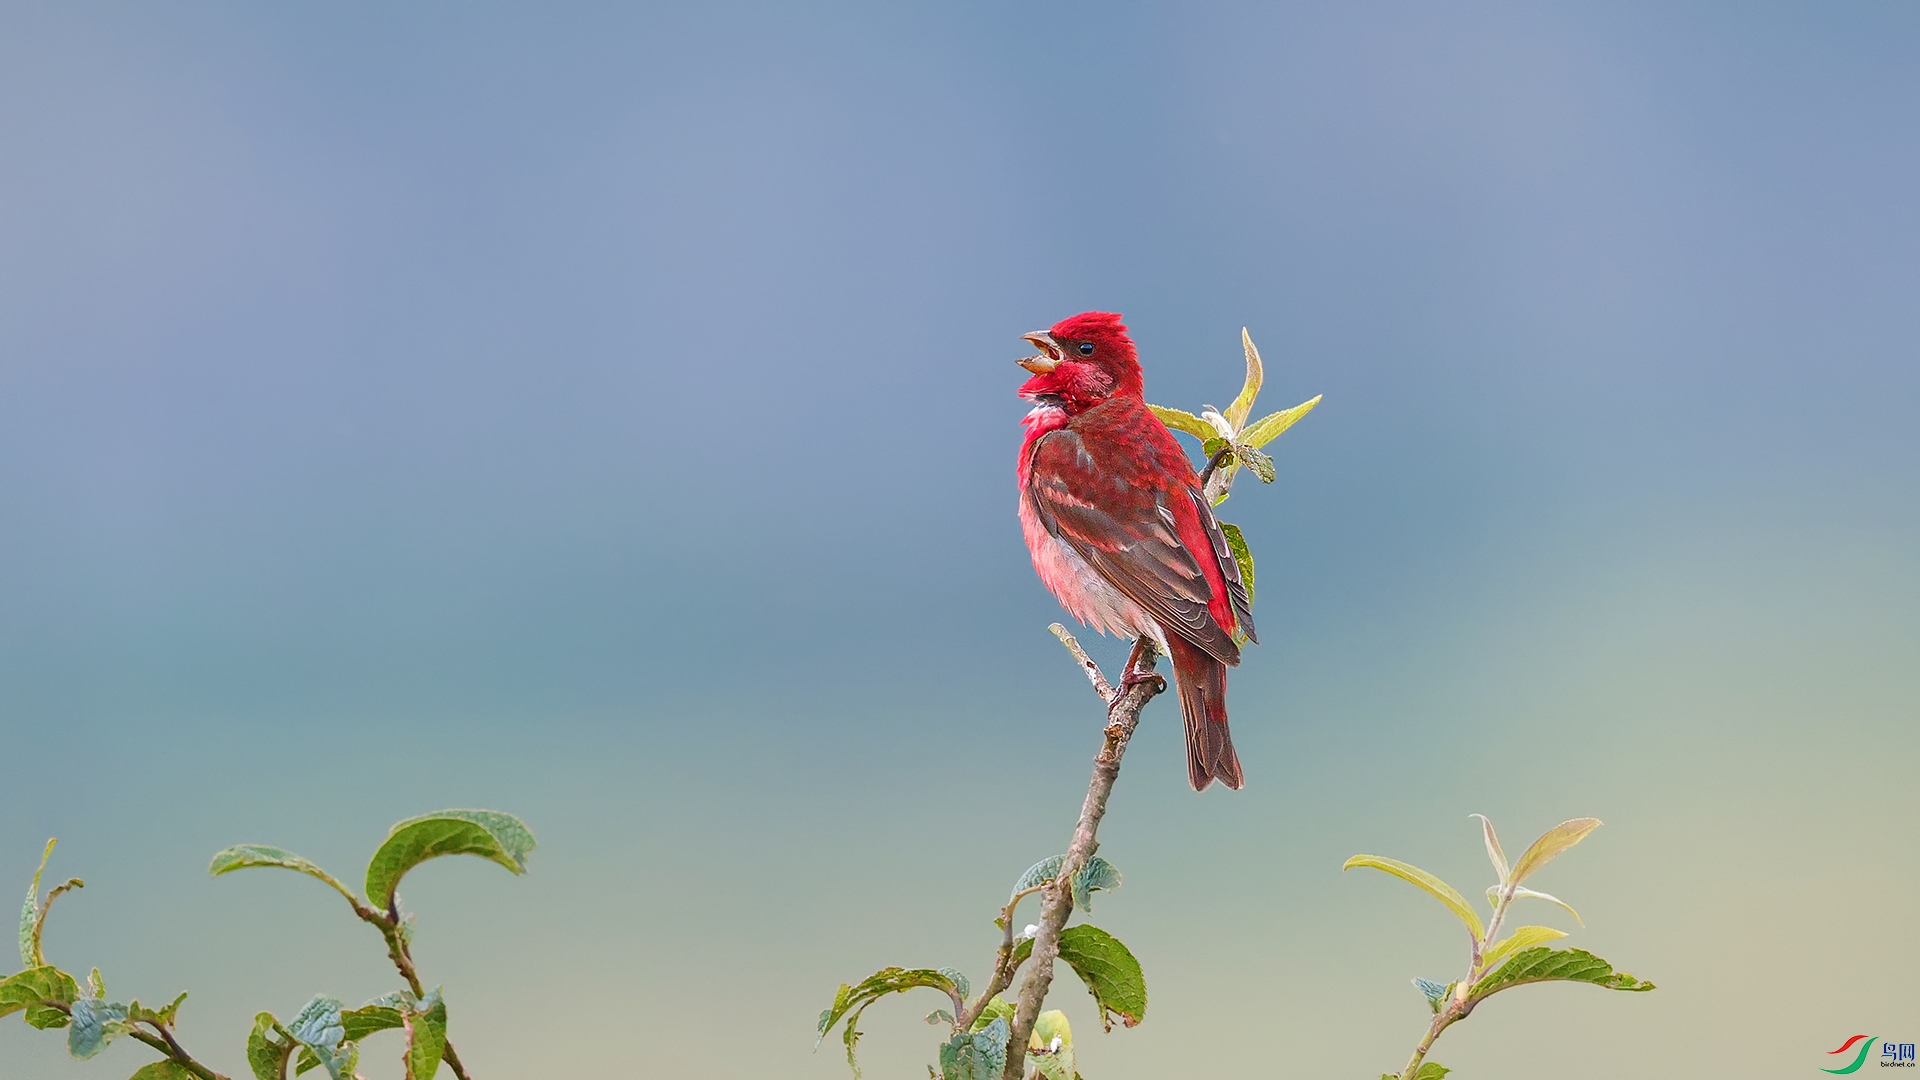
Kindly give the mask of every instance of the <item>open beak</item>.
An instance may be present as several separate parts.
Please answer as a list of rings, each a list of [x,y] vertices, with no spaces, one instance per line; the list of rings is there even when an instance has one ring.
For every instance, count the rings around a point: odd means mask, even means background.
[[[1023,335],[1024,339],[1041,350],[1040,354],[1018,360],[1018,364],[1032,373],[1043,374],[1053,371],[1060,363],[1060,352],[1057,344],[1047,332],[1034,332]]]

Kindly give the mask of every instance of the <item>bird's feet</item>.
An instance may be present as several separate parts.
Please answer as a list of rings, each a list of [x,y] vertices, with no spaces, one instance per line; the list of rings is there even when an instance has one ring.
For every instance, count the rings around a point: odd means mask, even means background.
[[[1167,681],[1150,667],[1158,650],[1152,638],[1142,636],[1137,638],[1128,659],[1123,676],[1109,701],[1108,731],[1110,735],[1121,731],[1122,727],[1115,718],[1115,711],[1133,686],[1152,683],[1154,696],[1167,690]]]
[[[1116,693],[1116,700],[1125,694],[1132,686],[1147,682],[1157,683],[1155,694],[1165,692],[1166,680],[1153,671],[1151,665],[1158,649],[1152,639],[1142,636],[1137,638],[1130,653],[1123,677]]]
[[[1109,704],[1109,724],[1113,723],[1114,711],[1126,697],[1132,687],[1143,684],[1152,684],[1152,695],[1165,692],[1167,688],[1167,680],[1151,669],[1138,667],[1131,661]]]

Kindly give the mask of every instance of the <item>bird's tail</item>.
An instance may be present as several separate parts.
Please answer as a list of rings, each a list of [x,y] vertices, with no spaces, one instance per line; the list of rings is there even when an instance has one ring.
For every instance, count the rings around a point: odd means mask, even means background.
[[[1216,778],[1231,790],[1243,787],[1241,768],[1231,741],[1226,710],[1226,666],[1204,650],[1175,634],[1166,634],[1184,716],[1191,785],[1196,791],[1203,790]]]

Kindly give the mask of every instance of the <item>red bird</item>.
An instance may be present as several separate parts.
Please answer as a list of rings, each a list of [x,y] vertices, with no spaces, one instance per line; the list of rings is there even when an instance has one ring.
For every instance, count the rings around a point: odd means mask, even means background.
[[[1257,642],[1241,575],[1186,453],[1146,404],[1135,347],[1117,313],[1086,312],[1024,337],[1042,352],[1019,363],[1035,374],[1018,391],[1035,405],[1023,422],[1026,432],[1018,467],[1020,521],[1037,573],[1070,614],[1105,634],[1153,640],[1172,661],[1185,721],[1191,785],[1201,791],[1216,779],[1236,790],[1244,780],[1230,739],[1225,702],[1226,668],[1240,663],[1236,634]]]

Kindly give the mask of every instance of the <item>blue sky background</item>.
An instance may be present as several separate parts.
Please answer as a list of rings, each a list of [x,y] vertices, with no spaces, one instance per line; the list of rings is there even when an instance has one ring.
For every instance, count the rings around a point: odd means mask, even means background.
[[[1454,978],[1464,949],[1446,912],[1399,881],[1338,866],[1360,850],[1410,859],[1477,893],[1488,874],[1469,812],[1491,813],[1513,850],[1557,820],[1591,813],[1609,824],[1538,879],[1587,918],[1571,940],[1662,986],[1644,997],[1559,985],[1502,996],[1445,1036],[1434,1058],[1476,1078],[1807,1074],[1852,1033],[1918,1034],[1919,670],[1920,14],[1908,5],[1062,4],[339,7],[5,3],[0,9],[0,724],[7,765],[0,866],[23,886],[47,835],[62,838],[51,874],[86,878],[48,930],[51,959],[149,1001],[188,988],[183,1039],[230,1075],[255,1010],[291,1014],[316,991],[358,1001],[393,988],[378,939],[317,884],[283,873],[206,879],[211,852],[240,840],[281,843],[355,879],[391,821],[448,805],[518,812],[541,837],[528,878],[448,859],[407,879],[426,977],[447,984],[454,1038],[477,1076],[844,1077],[811,1028],[836,986],[890,963],[985,972],[1006,886],[1068,838],[1102,713],[1044,627],[1060,613],[1032,574],[1012,515],[1022,333],[1086,308],[1124,311],[1143,352],[1151,400],[1192,408],[1232,397],[1244,324],[1269,359],[1268,408],[1327,396],[1275,449],[1279,482],[1241,485],[1226,509],[1256,548],[1261,644],[1232,678],[1245,792],[1188,792],[1172,701],[1150,708],[1103,833],[1127,883],[1096,914],[1143,959],[1152,996],[1145,1024],[1104,1036],[1071,975],[1058,984],[1090,1080],[1188,1075],[1370,1076],[1403,1063],[1427,1015],[1409,977]],[[125,1076],[151,1055],[133,1043],[72,1064],[57,1037],[0,1024],[0,1076]],[[933,1056],[932,995],[868,1012],[868,1076],[916,1076]],[[371,1042],[366,1074],[398,1078],[397,1051]]]

